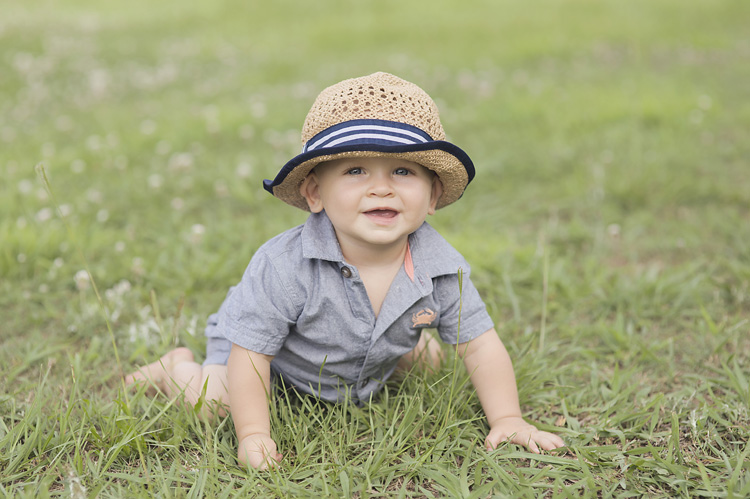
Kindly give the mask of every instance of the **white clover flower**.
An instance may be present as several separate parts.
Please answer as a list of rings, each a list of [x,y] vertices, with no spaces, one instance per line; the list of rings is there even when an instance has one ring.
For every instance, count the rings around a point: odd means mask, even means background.
[[[242,178],[249,178],[252,173],[252,166],[247,162],[242,161],[237,167],[235,172],[236,172],[237,177]]]
[[[163,178],[161,175],[157,174],[153,174],[149,176],[147,180],[149,187],[154,188],[152,189],[157,189],[161,187],[163,183]]]
[[[103,69],[94,69],[89,71],[88,78],[90,89],[94,95],[101,96],[105,93],[109,86],[111,79],[107,70]]]
[[[155,122],[151,120],[144,120],[140,125],[140,130],[143,135],[149,135],[153,134],[156,130],[157,127]]]
[[[117,241],[115,244],[114,248],[116,252],[121,253],[125,250],[126,246],[124,242],[122,241]]]
[[[88,272],[85,270],[80,270],[75,274],[74,279],[76,287],[79,291],[83,291],[87,289],[90,284],[90,280]]]
[[[24,52],[19,52],[14,55],[13,61],[13,65],[18,72],[23,73],[27,73],[31,70],[34,65],[34,55]]]
[[[689,122],[695,125],[698,125],[702,123],[704,118],[704,112],[700,109],[695,109],[689,113]]]
[[[48,208],[43,208],[35,215],[35,219],[39,222],[45,222],[51,219],[53,215],[52,209]]]
[[[140,321],[136,323],[131,323],[128,328],[129,341],[132,343],[139,342],[143,342],[149,345],[153,345],[159,342],[160,334],[160,329],[154,318],[150,316],[150,307],[145,307],[138,312]]]
[[[118,155],[114,160],[114,166],[119,170],[124,170],[127,168],[128,164],[128,159],[127,157],[123,155]]]
[[[206,122],[206,132],[210,134],[215,134],[217,133],[222,129],[218,120],[211,119],[207,119]]]
[[[256,101],[251,104],[250,111],[252,116],[256,118],[262,118],[266,116],[267,112],[267,107],[264,102]]]
[[[22,180],[18,183],[18,189],[20,193],[26,195],[30,194],[33,189],[33,184],[30,180],[26,179]]]
[[[69,497],[77,499],[82,498],[88,497],[86,488],[83,484],[80,478],[72,470],[68,472],[68,476],[67,481],[68,485]]]
[[[128,335],[130,343],[134,343],[138,340],[140,335],[139,332],[138,328],[136,324],[131,323],[128,328]]]
[[[699,96],[697,102],[700,109],[705,111],[711,108],[713,102],[711,96],[704,94]]]
[[[171,145],[168,141],[164,140],[161,140],[157,143],[156,148],[156,153],[160,155],[164,155],[168,154],[171,150]]]
[[[61,216],[65,217],[69,216],[72,212],[72,207],[68,204],[64,204],[59,206],[59,209]]]
[[[120,281],[113,288],[118,295],[121,296],[129,292],[132,288],[131,283],[127,280],[124,279]]]
[[[94,134],[86,138],[86,145],[89,150],[93,151],[97,151],[102,149],[102,138],[98,135]]]
[[[16,139],[17,135],[16,131],[10,126],[5,126],[0,129],[0,137],[4,142],[8,143],[12,142]]]
[[[106,222],[109,218],[109,214],[108,210],[104,209],[100,209],[97,213],[96,217],[97,221],[101,223]]]
[[[205,227],[201,224],[194,224],[191,228],[190,240],[193,244],[197,244],[201,242],[205,233]]]
[[[292,96],[297,99],[302,99],[306,100],[310,98],[314,98],[316,93],[315,89],[315,85],[311,82],[307,81],[303,81],[295,84],[292,88]]]
[[[178,184],[181,189],[186,190],[191,190],[195,183],[195,180],[193,176],[189,175],[181,175]]]
[[[131,268],[132,272],[138,276],[143,276],[145,273],[145,269],[143,265],[143,259],[139,257],[135,257],[132,261],[132,265]]]
[[[65,132],[70,131],[73,127],[73,121],[70,117],[65,115],[60,115],[55,120],[55,125],[57,130]]]
[[[219,113],[218,107],[214,105],[206,105],[208,106],[204,106],[202,111],[205,119],[218,119]]]
[[[230,193],[227,183],[222,180],[217,180],[214,184],[214,190],[217,196],[222,197],[227,197]]]
[[[255,131],[254,127],[248,124],[240,126],[238,133],[239,137],[245,140],[251,140],[255,135]]]
[[[91,188],[93,189],[88,189],[86,192],[86,197],[88,201],[92,203],[99,204],[103,201],[103,194],[98,190]]]
[[[85,161],[84,161],[80,159],[76,159],[71,162],[70,167],[72,172],[78,174],[82,173],[85,169],[86,165]]]
[[[188,152],[182,152],[180,153],[174,154],[170,157],[168,167],[170,171],[184,171],[188,170],[193,166],[194,162],[193,155]]]
[[[188,323],[185,327],[185,331],[191,336],[195,336],[196,332],[198,328],[198,323],[199,319],[197,315],[192,315]]]

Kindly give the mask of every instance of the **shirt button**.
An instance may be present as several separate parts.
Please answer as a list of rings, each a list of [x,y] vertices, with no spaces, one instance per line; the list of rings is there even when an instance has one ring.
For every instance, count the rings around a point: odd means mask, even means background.
[[[350,278],[352,276],[352,272],[350,268],[345,266],[341,268],[341,272],[342,276],[346,278]]]

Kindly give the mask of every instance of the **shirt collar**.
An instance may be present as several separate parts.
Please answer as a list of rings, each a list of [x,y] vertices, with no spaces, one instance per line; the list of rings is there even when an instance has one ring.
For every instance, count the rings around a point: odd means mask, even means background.
[[[308,218],[303,227],[301,235],[303,257],[311,259],[317,259],[336,262],[343,262],[343,256],[332,224],[324,211],[319,213],[312,213]]]
[[[429,279],[443,275],[456,274],[459,268],[463,269],[464,274],[468,274],[469,270],[468,264],[461,254],[446,241],[435,229],[426,222],[410,236],[409,242],[416,275],[425,274]]]

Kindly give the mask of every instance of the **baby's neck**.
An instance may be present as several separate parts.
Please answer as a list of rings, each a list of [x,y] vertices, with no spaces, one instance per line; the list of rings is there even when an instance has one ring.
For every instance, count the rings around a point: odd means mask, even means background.
[[[402,244],[382,248],[372,252],[361,248],[359,250],[350,248],[344,254],[345,260],[356,267],[365,287],[375,316],[379,315],[381,307],[395,277],[403,264],[407,249],[407,238]]]
[[[391,267],[395,265],[398,269],[403,262],[406,254],[408,242],[408,236],[401,240],[392,244],[375,246],[369,245],[349,245],[340,243],[341,248],[345,261],[355,266],[358,270],[369,269],[379,269]]]

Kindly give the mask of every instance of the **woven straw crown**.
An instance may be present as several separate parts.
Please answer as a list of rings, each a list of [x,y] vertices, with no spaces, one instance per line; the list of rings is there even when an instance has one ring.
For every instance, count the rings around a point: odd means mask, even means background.
[[[437,203],[439,209],[459,199],[474,174],[473,163],[464,151],[445,140],[445,133],[440,120],[437,107],[429,95],[416,85],[386,73],[376,73],[365,77],[345,80],[323,90],[316,99],[305,120],[301,135],[303,151],[284,166],[274,180],[264,182],[265,189],[289,204],[305,210],[310,209],[298,189],[310,171],[320,162],[347,157],[395,157],[415,162],[435,172],[443,185],[443,193]]]
[[[314,136],[325,129],[342,122],[361,119],[366,117],[409,124],[423,130],[434,140],[445,140],[445,134],[439,118],[438,108],[428,94],[416,85],[390,74],[380,72],[365,77],[346,80],[327,88],[320,93],[308,114],[302,129],[302,144],[306,143]]]

